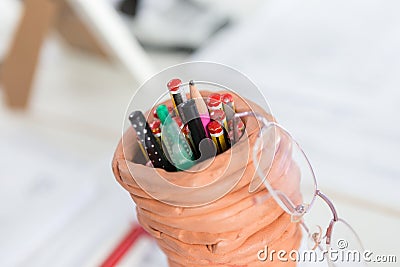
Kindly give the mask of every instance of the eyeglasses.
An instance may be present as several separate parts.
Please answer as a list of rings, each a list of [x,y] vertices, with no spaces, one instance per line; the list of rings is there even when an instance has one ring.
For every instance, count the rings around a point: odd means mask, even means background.
[[[321,261],[321,257],[326,258],[329,266],[366,266],[363,256],[364,249],[359,237],[351,226],[344,220],[339,217],[335,207],[330,199],[318,189],[315,173],[307,156],[298,143],[287,130],[277,123],[269,120],[263,116],[251,111],[235,113],[234,117],[236,121],[241,118],[251,116],[256,118],[261,125],[253,150],[253,164],[259,179],[253,179],[250,184],[249,191],[254,192],[263,184],[268,190],[268,195],[257,199],[260,204],[267,198],[272,196],[282,209],[291,216],[292,222],[299,222],[307,238],[307,246],[303,244],[301,250],[312,250],[320,253],[314,261]],[[309,214],[317,197],[327,204],[333,216],[325,232],[322,231],[322,227],[317,224],[310,223],[305,215]],[[234,128],[234,133],[238,132]]]
[[[363,256],[364,249],[359,237],[351,226],[346,221],[339,217],[335,207],[330,199],[318,189],[315,173],[307,156],[298,143],[286,129],[277,123],[269,120],[265,117],[252,111],[238,112],[234,115],[232,143],[237,143],[240,138],[237,126],[240,119],[244,117],[255,117],[261,125],[253,150],[253,164],[259,179],[253,179],[249,186],[249,191],[254,192],[263,184],[269,192],[264,197],[259,197],[255,200],[261,204],[268,198],[272,196],[281,208],[291,216],[292,222],[299,222],[306,237],[298,252],[300,257],[306,256],[305,252],[310,250],[316,252],[315,256],[311,256],[308,260],[303,257],[303,262],[320,262],[326,259],[329,267],[348,266],[366,266]],[[332,213],[332,217],[325,232],[315,218],[320,214],[313,214],[309,212],[318,198],[326,203]],[[206,81],[195,81],[195,84],[203,85],[210,89],[233,91],[227,87],[217,83]],[[181,87],[188,86],[188,83],[182,83]]]

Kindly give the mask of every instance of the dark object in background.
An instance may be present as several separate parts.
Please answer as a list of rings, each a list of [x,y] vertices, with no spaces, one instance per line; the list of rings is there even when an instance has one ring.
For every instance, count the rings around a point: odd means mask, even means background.
[[[152,1],[144,1],[139,3],[136,16],[127,24],[137,40],[147,49],[163,51],[181,51],[190,53],[202,46],[211,38],[230,23],[230,15],[223,9],[215,8],[215,5],[203,3],[205,1],[191,0],[172,0],[163,2],[154,0]]]
[[[119,4],[118,9],[118,10],[122,12],[124,14],[133,17],[136,15],[137,11],[138,4],[139,0],[124,0]]]

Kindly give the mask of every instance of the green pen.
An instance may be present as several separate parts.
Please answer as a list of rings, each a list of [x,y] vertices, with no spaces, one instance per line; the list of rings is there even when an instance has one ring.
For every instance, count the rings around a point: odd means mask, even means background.
[[[190,146],[178,125],[172,118],[169,113],[168,108],[164,105],[159,105],[156,110],[158,116],[162,124],[162,133],[161,138],[164,149],[167,152],[166,155],[170,161],[176,168],[180,170],[184,170],[188,169],[196,163],[193,160],[193,153]]]

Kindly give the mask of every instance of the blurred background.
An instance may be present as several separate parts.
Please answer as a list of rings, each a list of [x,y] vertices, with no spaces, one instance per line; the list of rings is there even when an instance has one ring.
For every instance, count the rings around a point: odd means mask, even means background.
[[[205,0],[103,0],[95,1],[73,0],[0,0],[0,266],[114,266],[115,261],[104,262],[111,253],[121,266],[166,266],[165,259],[149,238],[141,238],[120,258],[121,240],[130,245],[135,237],[135,208],[129,196],[115,181],[111,171],[111,159],[122,132],[126,109],[133,94],[145,80],[168,66],[192,60],[205,60],[223,63],[236,68],[247,75],[257,84],[267,98],[278,121],[292,131],[307,152],[315,168],[320,188],[334,200],[341,217],[346,218],[360,234],[365,246],[376,254],[400,256],[397,241],[400,236],[396,228],[400,225],[400,163],[398,159],[400,128],[398,116],[400,111],[400,2],[393,0],[302,1],[282,0],[215,1]],[[375,263],[370,266],[395,266],[395,263]],[[318,213],[327,207],[317,206],[314,212]]]

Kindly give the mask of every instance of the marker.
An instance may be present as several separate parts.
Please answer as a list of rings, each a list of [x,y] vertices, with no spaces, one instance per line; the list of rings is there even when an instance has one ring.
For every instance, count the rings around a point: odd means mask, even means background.
[[[228,125],[226,117],[225,112],[221,110],[215,110],[211,112],[210,115],[211,120],[217,121],[218,122],[224,127],[227,132],[228,130]]]
[[[214,110],[223,110],[222,102],[221,97],[221,95],[217,93],[213,93],[215,94],[210,94],[207,99],[207,106],[209,111],[211,112]]]
[[[211,121],[208,125],[208,129],[211,137],[217,149],[218,154],[222,153],[230,148],[230,144],[228,139],[227,139],[223,129],[221,125],[216,121]]]
[[[179,114],[181,114],[181,118],[183,123],[188,125],[190,132],[191,137],[193,141],[193,147],[194,159],[201,159],[199,158],[205,159],[213,156],[215,150],[214,149],[213,145],[208,141],[211,140],[207,138],[207,134],[204,129],[200,116],[197,109],[195,101],[193,99],[189,99],[184,103],[178,106]],[[202,149],[203,155],[200,150],[200,143],[203,141]]]
[[[182,83],[182,81],[181,80],[176,78],[169,81],[167,85],[174,107],[175,108],[176,108],[181,104],[187,101],[187,98],[183,87],[180,87]]]
[[[158,144],[156,139],[152,133],[151,129],[146,120],[142,112],[140,111],[134,111],[129,115],[129,119],[131,123],[137,134],[138,139],[144,149],[147,153],[148,157],[155,168],[162,168],[168,171],[176,171],[176,169],[167,159],[164,154],[160,145]]]
[[[159,105],[157,108],[157,113],[160,120],[162,124],[162,142],[164,150],[168,156],[171,162],[175,165],[178,170],[184,170],[188,169],[194,165],[193,157],[193,153],[189,144],[176,121],[169,115],[168,108],[164,105]]]
[[[196,104],[202,123],[206,133],[208,133],[207,126],[210,121],[210,114],[209,114],[207,106],[203,99],[203,98],[196,86],[193,80],[192,79],[189,83],[190,91],[190,97],[195,100]]]

